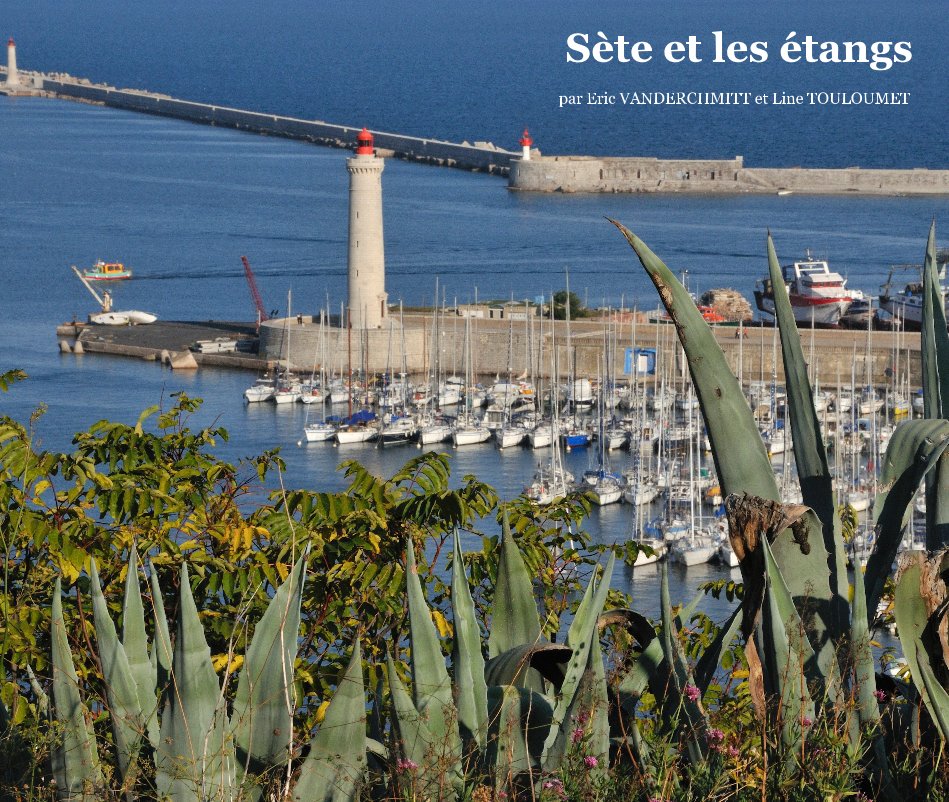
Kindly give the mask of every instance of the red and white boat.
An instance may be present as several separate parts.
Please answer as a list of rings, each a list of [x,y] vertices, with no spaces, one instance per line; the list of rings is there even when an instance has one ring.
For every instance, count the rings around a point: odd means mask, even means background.
[[[803,260],[781,267],[795,319],[800,326],[836,326],[854,301],[866,298],[861,291],[846,289],[846,280],[839,273],[831,271],[826,260],[811,258],[809,251]],[[774,316],[774,297],[770,277],[758,281],[754,292],[757,308],[767,315]]]

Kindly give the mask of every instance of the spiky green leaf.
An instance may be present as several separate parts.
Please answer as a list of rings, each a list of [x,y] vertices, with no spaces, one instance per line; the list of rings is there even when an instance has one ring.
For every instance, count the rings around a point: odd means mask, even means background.
[[[879,482],[879,491],[875,500],[873,512],[876,530],[876,546],[868,561],[866,573],[867,609],[875,611],[883,592],[885,582],[898,551],[904,527],[912,511],[911,502],[921,483],[928,473],[934,469],[949,447],[949,420],[924,420],[904,421],[897,426],[887,447]]]
[[[487,732],[487,686],[485,680],[485,661],[481,649],[481,634],[463,563],[460,537],[457,528],[454,533],[454,551],[452,561],[452,593],[451,598],[455,630],[453,662],[459,726],[464,737],[473,740],[482,751],[485,747]]]
[[[301,768],[300,776],[294,788],[293,798],[299,802],[355,802],[359,797],[367,762],[367,750],[365,696],[360,642],[357,641],[346,670],[336,689],[319,730],[311,743],[310,751]]]
[[[156,785],[159,793],[172,797],[177,802],[195,802],[216,796],[233,785],[234,762],[233,743],[229,743],[223,729],[220,689],[211,661],[210,652],[198,614],[189,582],[187,564],[182,564],[180,580],[178,622],[170,678],[160,729],[160,742],[155,754],[156,770]]]
[[[258,773],[286,764],[293,736],[293,716],[296,706],[294,687],[294,663],[297,653],[306,557],[302,556],[271,599],[264,614],[256,626],[245,656],[235,695],[231,722],[240,765],[247,764],[253,772]]]
[[[127,781],[137,773],[137,763],[149,718],[148,714],[142,707],[137,684],[130,668],[124,647],[120,642],[103,594],[94,559],[90,567],[91,592],[97,645],[104,679],[116,746],[119,770],[123,780]]]
[[[96,799],[101,791],[102,778],[94,735],[88,710],[82,702],[79,687],[79,682],[68,641],[62,609],[61,582],[57,576],[54,587],[51,616],[51,643],[53,674],[53,705],[56,719],[62,727],[62,739],[54,745],[51,755],[53,774],[57,782],[57,795],[59,799],[84,802]]]
[[[531,579],[521,554],[513,538],[507,513],[505,512],[502,524],[502,533],[500,555],[488,642],[488,655],[493,658],[515,647],[538,642],[540,637],[540,624]]]

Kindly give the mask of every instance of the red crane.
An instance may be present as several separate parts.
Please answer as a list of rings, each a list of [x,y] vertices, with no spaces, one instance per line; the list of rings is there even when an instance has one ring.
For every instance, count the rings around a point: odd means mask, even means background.
[[[241,256],[246,279],[256,308],[258,319],[258,323],[268,320],[269,316],[263,303],[262,298],[256,284],[255,278],[250,264],[246,256]]]

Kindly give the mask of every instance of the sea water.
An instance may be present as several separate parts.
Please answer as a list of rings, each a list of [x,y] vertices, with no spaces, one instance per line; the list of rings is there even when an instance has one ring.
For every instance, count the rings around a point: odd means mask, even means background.
[[[143,309],[167,319],[249,320],[254,315],[239,256],[248,255],[268,307],[305,313],[340,306],[345,294],[347,195],[346,152],[60,101],[0,97],[0,197],[3,369],[23,368],[31,378],[0,398],[0,411],[24,421],[42,404],[46,411],[34,424],[41,447],[68,450],[72,434],[103,418],[133,423],[146,406],[169,403],[179,390],[206,400],[191,425],[222,425],[231,433],[217,453],[232,461],[280,446],[288,486],[341,491],[347,484],[336,468],[341,459],[353,457],[381,475],[392,474],[413,449],[342,449],[301,445],[304,409],[243,404],[242,392],[254,376],[213,368],[186,375],[133,359],[58,354],[54,326],[92,311],[92,300],[68,269],[102,258],[132,265],[136,278],[114,288],[116,307]],[[475,20],[442,5],[408,11],[381,7],[360,21],[351,5],[309,9],[278,3],[265,20],[247,4],[164,4],[161,12],[108,3],[72,5],[39,3],[4,16],[19,41],[21,68],[53,69],[194,98],[443,138],[488,138],[513,148],[504,138],[527,123],[543,134],[543,150],[694,157],[742,154],[759,164],[949,166],[938,113],[921,101],[914,114],[825,111],[820,114],[705,110],[698,126],[695,108],[620,115],[589,109],[562,115],[549,95],[578,73],[599,84],[616,76],[592,70],[564,73],[562,37],[594,20],[563,5],[537,7],[530,20],[513,21],[490,5]],[[655,307],[657,298],[626,244],[603,217],[617,218],[638,233],[696,292],[727,285],[750,295],[754,280],[765,272],[765,233],[770,227],[783,260],[813,249],[858,288],[875,293],[890,264],[921,261],[929,220],[949,224],[947,198],[584,196],[511,194],[498,177],[389,161],[383,176],[388,291],[393,302],[431,304],[437,275],[443,300],[534,298],[564,288],[565,276],[588,305]],[[450,452],[455,481],[472,472],[510,499],[528,482],[538,457],[520,448],[500,454],[490,446]],[[925,69],[931,32],[919,22],[930,4],[923,3],[899,15],[920,53],[910,69],[878,78],[888,86],[906,86],[935,102],[935,69]],[[617,505],[593,512],[585,525],[599,543],[623,541],[633,529],[630,507]],[[690,3],[697,16],[679,19],[647,14],[638,24],[657,39],[688,23],[707,27],[722,21]],[[703,579],[730,574],[711,566],[673,572],[675,596],[684,599]],[[620,575],[618,585],[647,600],[657,598],[655,569]],[[885,4],[868,3],[853,35],[879,31]],[[809,81],[865,83],[850,71],[810,71]],[[691,79],[726,87],[738,79],[724,64],[722,73],[691,72]],[[602,4],[599,25],[626,25],[620,5]],[[661,88],[686,78],[668,69],[647,74]],[[589,455],[579,450],[566,458],[577,475],[588,466]],[[734,31],[754,33],[736,5]],[[769,32],[794,20],[768,21]],[[762,73],[769,83],[786,73]]]

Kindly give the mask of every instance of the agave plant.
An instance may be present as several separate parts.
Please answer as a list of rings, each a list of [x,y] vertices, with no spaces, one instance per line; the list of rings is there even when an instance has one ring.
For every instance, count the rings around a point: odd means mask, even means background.
[[[367,744],[361,656],[358,641],[319,731],[310,742],[297,774],[291,762],[298,752],[292,722],[297,708],[293,682],[306,559],[299,559],[274,595],[256,628],[243,660],[232,707],[226,705],[192,595],[186,563],[181,569],[178,618],[175,637],[170,636],[156,574],[151,575],[155,636],[149,647],[136,556],[132,554],[126,582],[121,639],[107,609],[94,562],[90,571],[94,624],[115,745],[114,764],[122,788],[129,794],[151,792],[175,802],[257,800],[273,785],[289,788],[294,776],[293,797],[302,800],[356,800],[366,766]],[[63,620],[61,588],[57,580],[52,602],[53,713],[63,733],[52,754],[52,766],[60,799],[87,800],[101,798],[104,785],[102,765],[88,710],[83,703]]]
[[[876,545],[865,576],[855,571],[853,606],[848,603],[850,593],[840,520],[833,502],[831,478],[814,408],[802,350],[770,233],[766,245],[781,338],[794,450],[805,505],[781,505],[773,472],[750,410],[714,336],[687,293],[660,259],[634,234],[614,220],[655,285],[680,337],[701,406],[727,505],[732,546],[739,558],[744,585],[740,627],[749,666],[752,697],[772,732],[779,732],[784,755],[797,754],[817,718],[845,715],[853,754],[868,753],[881,797],[893,798],[882,739],[874,669],[869,644],[869,611],[875,611],[900,541],[910,501],[921,481],[926,477],[929,518],[927,548],[944,549],[949,508],[949,466],[945,457],[949,437],[949,342],[935,274],[935,233],[930,231],[925,264],[926,307],[921,348],[927,419],[901,423],[887,450],[881,481],[882,491],[875,502]],[[896,600],[897,621],[915,686],[938,722],[944,740],[949,734],[949,696],[945,691],[949,670],[939,639],[931,636],[944,614],[945,585],[931,591],[938,573],[918,555],[910,555],[899,581]]]
[[[693,673],[680,646],[681,620],[688,619],[698,600],[674,616],[664,567],[662,578],[662,620],[659,633],[643,616],[626,609],[603,611],[615,561],[612,553],[601,575],[592,575],[562,644],[550,643],[543,638],[531,579],[505,516],[485,660],[457,532],[452,560],[451,603],[455,628],[450,673],[416,570],[413,543],[407,543],[406,568],[410,631],[411,694],[392,655],[388,660],[389,683],[402,764],[413,767],[413,790],[425,799],[458,799],[479,782],[508,793],[527,792],[560,769],[572,748],[581,742],[587,767],[601,774],[617,762],[645,763],[645,747],[636,722],[637,704],[647,689],[662,702],[659,717],[664,730],[684,741],[690,760],[704,760],[708,719],[699,697],[708,687],[722,650],[737,628],[721,633]],[[601,631],[612,626],[623,626],[640,643],[640,657],[612,687],[608,686],[600,643]]]

